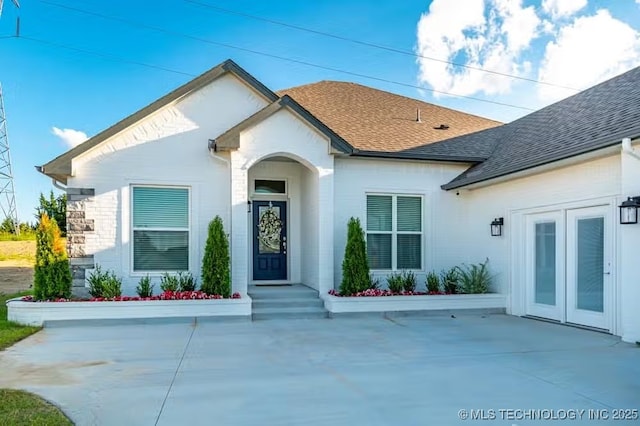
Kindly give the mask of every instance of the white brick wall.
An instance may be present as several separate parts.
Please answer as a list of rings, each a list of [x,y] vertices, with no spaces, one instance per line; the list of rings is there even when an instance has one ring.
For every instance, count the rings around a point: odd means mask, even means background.
[[[95,255],[95,262],[123,277],[126,294],[134,294],[139,276],[131,272],[130,218],[129,209],[130,199],[129,186],[136,184],[183,185],[191,188],[190,270],[199,278],[202,252],[205,244],[208,222],[217,214],[223,218],[226,228],[230,231],[230,197],[229,170],[224,161],[212,158],[207,149],[207,142],[268,104],[265,100],[231,75],[225,75],[194,93],[188,95],[112,138],[104,144],[74,160],[73,167],[75,174],[68,182],[69,187],[95,188],[95,199],[86,204],[86,218],[95,220],[95,232],[86,234],[86,253]]]
[[[451,198],[455,204],[455,195],[442,191],[439,186],[449,181],[466,169],[465,165],[404,161],[364,159],[336,159],[335,193],[335,205],[340,207],[335,209],[334,230],[334,267],[335,287],[339,287],[342,276],[341,268],[347,236],[347,222],[351,216],[359,218],[366,230],[366,193],[408,194],[423,196],[423,269],[416,272],[419,288],[424,289],[426,273],[432,270],[438,271],[443,268],[452,266],[446,257],[441,254],[443,250],[447,251],[452,234],[462,233],[459,226],[451,227],[447,236],[443,229],[445,222],[454,221],[462,215],[461,211],[444,208],[442,204]],[[386,286],[386,281],[389,271],[373,271],[375,277],[379,278],[381,286]]]

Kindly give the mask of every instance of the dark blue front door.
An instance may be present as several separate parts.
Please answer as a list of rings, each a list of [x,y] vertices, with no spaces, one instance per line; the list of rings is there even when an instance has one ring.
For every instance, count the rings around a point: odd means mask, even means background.
[[[253,280],[287,280],[287,228],[286,201],[253,201],[253,208]]]

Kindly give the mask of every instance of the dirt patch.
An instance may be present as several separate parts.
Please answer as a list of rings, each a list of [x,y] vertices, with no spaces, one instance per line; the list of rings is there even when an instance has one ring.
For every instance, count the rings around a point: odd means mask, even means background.
[[[36,246],[35,241],[0,241],[0,293],[10,294],[30,289],[33,282],[33,267],[35,256],[35,250]]]
[[[0,378],[0,387],[6,387],[10,388],[27,385],[31,386],[36,385],[68,385],[77,382],[74,372],[74,369],[100,366],[108,363],[104,361],[68,362],[49,364],[38,364],[22,363],[12,359],[2,359],[3,370],[3,374]]]

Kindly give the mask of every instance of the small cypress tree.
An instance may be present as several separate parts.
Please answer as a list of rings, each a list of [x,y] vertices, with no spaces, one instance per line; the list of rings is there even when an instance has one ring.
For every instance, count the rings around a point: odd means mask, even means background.
[[[55,220],[51,220],[46,213],[41,216],[39,225],[36,231],[36,262],[34,274],[34,295],[36,300],[49,300],[59,298],[69,298],[71,295],[72,281],[72,277],[66,252],[64,242],[61,237],[59,228]]]
[[[344,259],[342,265],[342,281],[340,287],[340,294],[346,296],[369,289],[371,285],[370,273],[366,249],[365,235],[360,223],[360,220],[352,217],[348,223],[348,233]]]
[[[229,255],[229,242],[225,233],[222,220],[218,215],[209,223],[208,234],[202,264],[202,281],[201,290],[209,295],[216,294],[221,295],[226,298],[231,296],[230,258]]]

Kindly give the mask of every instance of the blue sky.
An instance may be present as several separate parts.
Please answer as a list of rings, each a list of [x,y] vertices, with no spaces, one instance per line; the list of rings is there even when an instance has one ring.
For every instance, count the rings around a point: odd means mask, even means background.
[[[206,70],[230,57],[268,86],[275,90],[321,80],[348,80],[507,122],[526,114],[528,110],[432,93],[431,89],[535,109],[576,92],[522,80],[539,79],[580,90],[640,64],[640,0],[597,1],[593,0],[480,0],[388,1],[328,0],[312,2],[274,2],[239,0],[196,0],[203,3],[422,55],[519,76],[523,79],[508,78],[432,60],[377,49],[227,13],[182,0],[165,0],[150,6],[146,1],[23,0],[19,12],[6,0],[0,23],[0,37],[13,34],[17,14],[21,19],[21,38],[0,38],[0,79],[4,93],[20,220],[31,220],[39,193],[53,189],[49,179],[36,172],[33,166],[44,164],[87,136],[92,136]],[[227,44],[424,88],[420,89],[298,64],[230,48],[206,43],[54,6],[58,4]],[[178,71],[169,72],[62,48],[57,44]]]

